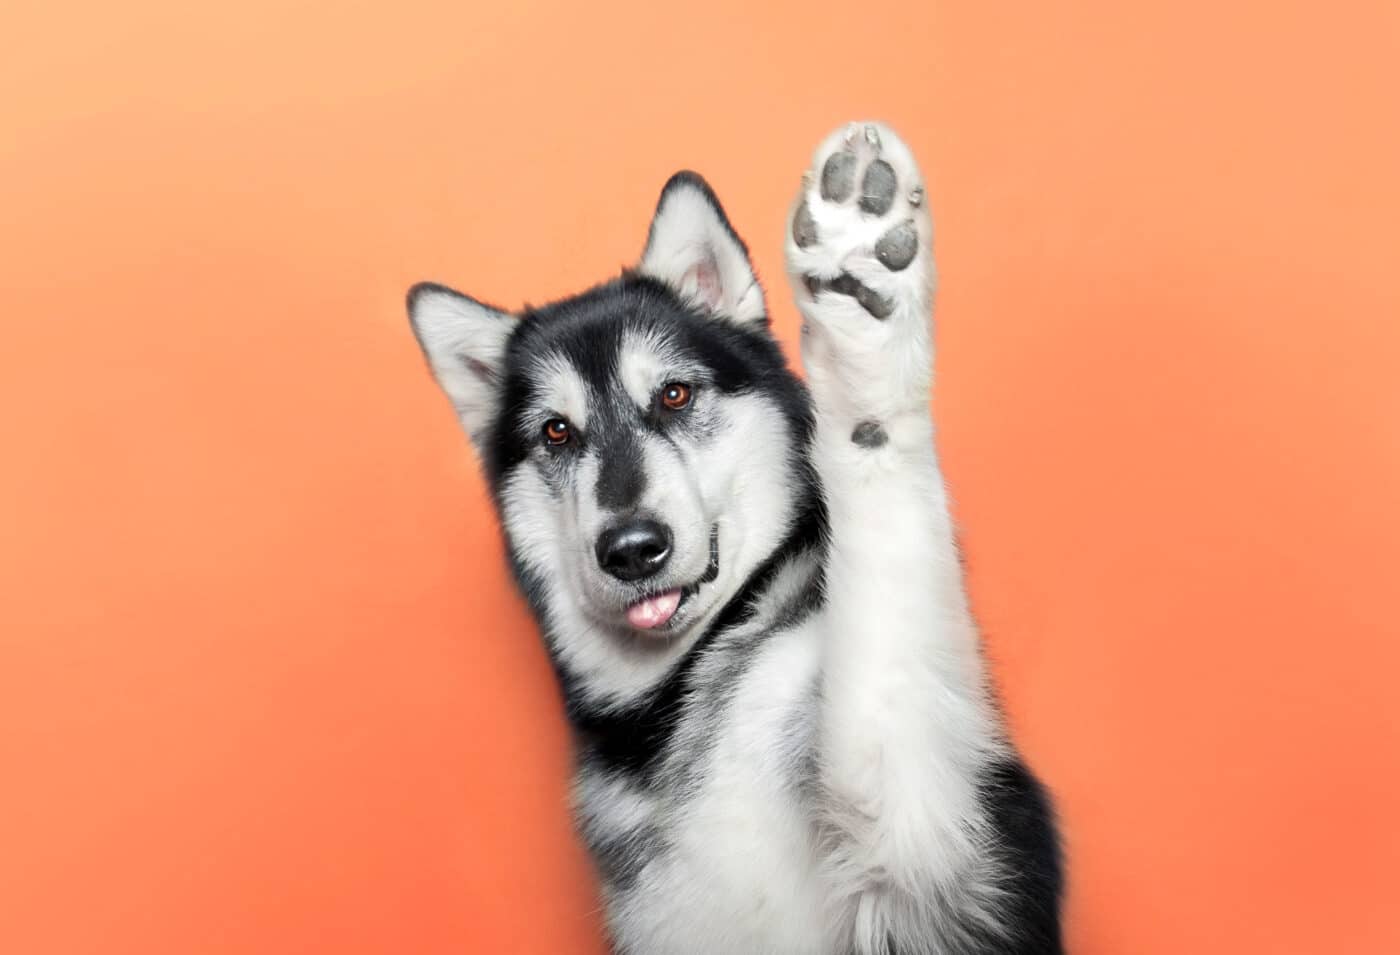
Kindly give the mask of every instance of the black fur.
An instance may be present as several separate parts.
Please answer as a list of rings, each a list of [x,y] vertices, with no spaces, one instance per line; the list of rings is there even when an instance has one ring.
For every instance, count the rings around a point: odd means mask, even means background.
[[[640,499],[646,488],[646,478],[640,445],[629,429],[617,429],[615,435],[599,449],[602,460],[607,461],[607,466],[600,469],[595,487],[595,496],[600,507],[615,511],[621,511],[631,507]]]
[[[1060,910],[1062,891],[1062,859],[1050,800],[1044,788],[1020,759],[1013,759],[995,765],[982,781],[981,793],[1000,838],[1010,877],[1004,916],[1012,942],[1005,951],[1019,955],[1057,955],[1062,952]]]

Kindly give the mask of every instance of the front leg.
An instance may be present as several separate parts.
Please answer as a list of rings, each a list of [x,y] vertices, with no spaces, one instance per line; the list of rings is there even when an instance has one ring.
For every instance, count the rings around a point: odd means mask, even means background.
[[[996,865],[989,852],[989,826],[978,794],[983,768],[1002,751],[1002,736],[988,698],[976,636],[965,599],[944,486],[934,449],[930,399],[933,354],[931,312],[934,284],[931,222],[922,179],[910,150],[886,127],[872,122],[837,130],[820,145],[793,209],[786,245],[788,269],[803,318],[803,358],[817,410],[816,462],[828,501],[831,529],[826,608],[821,618],[824,646],[819,755],[823,828],[837,904],[833,908],[845,949],[864,953],[944,951],[982,933],[996,894]]]

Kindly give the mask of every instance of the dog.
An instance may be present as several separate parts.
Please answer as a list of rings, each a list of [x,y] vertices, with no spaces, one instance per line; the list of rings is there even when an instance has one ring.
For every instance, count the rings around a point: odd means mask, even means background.
[[[476,448],[492,493],[512,570],[548,647],[575,740],[574,820],[599,874],[611,946],[618,955],[932,955],[1061,953],[1061,861],[1051,802],[1008,738],[988,680],[965,590],[931,423],[933,265],[932,228],[923,181],[910,149],[885,125],[867,122],[836,129],[818,147],[789,213],[785,260],[801,316],[805,383],[792,373],[770,331],[764,293],[742,242],[708,184],[694,172],[678,172],[663,188],[638,265],[581,294],[513,315],[435,283],[417,284],[407,297],[411,324],[432,371]]]

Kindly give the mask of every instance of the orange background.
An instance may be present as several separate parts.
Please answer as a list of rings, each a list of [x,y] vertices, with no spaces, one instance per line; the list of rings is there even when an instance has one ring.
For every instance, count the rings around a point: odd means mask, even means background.
[[[938,419],[978,609],[1017,737],[1060,798],[1071,861],[1070,943],[1077,954],[1386,952],[1400,951],[1396,568],[1400,568],[1400,10],[1395,4],[1088,0],[1034,4],[944,3],[448,4],[138,3],[8,5],[0,38],[0,321],[0,950],[9,953],[598,953],[596,900],[562,805],[567,743],[545,658],[508,581],[474,460],[412,344],[401,301],[409,282],[432,277],[508,305],[575,291],[636,257],[659,185],[680,166],[704,171],[755,250],[783,339],[796,332],[779,257],[785,205],[815,140],[848,117],[888,118],[914,146],[931,180],[942,274]]]

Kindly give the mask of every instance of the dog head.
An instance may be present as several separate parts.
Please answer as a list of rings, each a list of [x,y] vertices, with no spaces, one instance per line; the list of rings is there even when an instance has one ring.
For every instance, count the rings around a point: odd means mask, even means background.
[[[743,245],[705,181],[692,173],[679,173],[664,188],[637,268],[579,295],[513,316],[437,284],[418,284],[408,295],[411,322],[432,370],[477,449],[493,493],[513,566],[564,677],[596,702],[623,701],[648,688],[742,593],[746,583],[782,543],[815,491],[806,461],[812,414],[804,387],[789,371],[768,326],[764,297]]]

